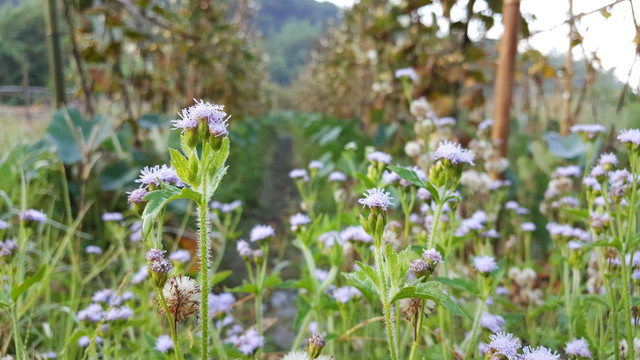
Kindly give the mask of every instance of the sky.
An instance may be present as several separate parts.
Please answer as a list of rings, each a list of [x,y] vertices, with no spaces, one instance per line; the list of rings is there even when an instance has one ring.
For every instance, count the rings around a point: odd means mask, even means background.
[[[610,12],[611,16],[607,19],[599,12],[585,16],[578,22],[577,27],[583,38],[584,53],[590,54],[594,51],[600,59],[603,71],[613,69],[617,78],[626,83],[631,69],[630,85],[634,89],[640,89],[640,59],[636,60],[634,39],[635,35],[634,24],[629,1],[623,1],[611,7]],[[528,20],[530,31],[537,34],[528,39],[521,40],[519,44],[520,49],[534,48],[545,54],[565,54],[568,47],[568,25],[561,25],[568,17],[568,0],[520,0],[520,7],[522,15]],[[573,14],[589,12],[614,2],[614,0],[574,0]],[[453,19],[465,17],[467,0],[459,0],[451,11]],[[432,11],[437,15],[443,14],[439,5],[430,5],[422,8],[420,12],[425,22],[429,21]],[[501,20],[496,19],[496,24],[487,34],[488,38],[499,39],[503,31]],[[341,7],[348,7],[359,0],[327,0]],[[583,59],[583,50],[579,45],[573,48],[574,60]],[[634,4],[637,21],[640,25],[640,0],[631,0]],[[475,12],[483,11],[486,7],[485,2],[479,0],[474,7]],[[470,37],[480,36],[481,27],[470,27]],[[446,21],[441,21],[440,26],[446,28]]]

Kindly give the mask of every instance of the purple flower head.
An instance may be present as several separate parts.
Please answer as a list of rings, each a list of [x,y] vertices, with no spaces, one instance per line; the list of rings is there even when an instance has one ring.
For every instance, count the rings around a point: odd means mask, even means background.
[[[528,222],[524,222],[526,223],[522,223],[521,228],[522,231],[528,232],[532,232],[536,230],[536,226],[534,223]]]
[[[392,198],[390,197],[390,193],[378,188],[367,189],[367,192],[362,194],[366,197],[358,200],[359,203],[370,208],[379,208],[386,211],[391,203]]]
[[[323,168],[324,166],[324,165],[321,161],[315,160],[314,160],[310,162],[308,166],[310,170],[311,169],[316,169],[318,170]]]
[[[242,201],[240,200],[236,200],[230,203],[221,204],[220,203],[219,208],[222,213],[230,213],[234,211],[236,209],[242,206]]]
[[[476,270],[482,273],[488,273],[498,269],[498,265],[496,263],[494,258],[490,256],[486,255],[488,256],[478,256],[473,259],[474,266]]]
[[[162,259],[157,261],[153,261],[149,264],[149,268],[152,272],[157,273],[166,273],[170,272],[173,268],[173,267],[172,263],[168,260],[166,259]]]
[[[573,240],[568,242],[568,248],[571,250],[578,250],[582,248],[583,246],[583,244],[579,241],[578,241]]]
[[[56,359],[57,357],[57,356],[56,352],[52,351],[48,351],[50,352],[42,353],[40,354],[40,358],[45,359]]]
[[[389,154],[379,151],[374,151],[367,155],[367,159],[371,162],[377,162],[387,164],[389,164],[392,158]]]
[[[577,124],[570,127],[571,132],[575,134],[583,134],[587,135],[589,139],[593,139],[598,133],[604,133],[606,129],[603,125],[597,124]]]
[[[510,210],[516,210],[518,207],[519,209],[519,204],[515,201],[509,201],[505,203],[505,209]]]
[[[111,303],[111,301],[116,295],[115,291],[114,291],[110,289],[103,289],[95,292],[92,297],[92,301],[96,303],[107,303],[107,304]]]
[[[632,182],[633,179],[631,174],[630,174],[628,170],[624,169],[619,169],[621,170],[610,171],[608,174],[609,179],[609,183],[613,186],[623,186],[627,184],[628,183]]]
[[[309,179],[308,173],[306,169],[294,169],[289,172],[289,177],[292,179],[300,179],[304,182],[308,181]]]
[[[165,250],[155,249],[157,248],[152,248],[145,253],[146,259],[146,260],[150,262],[163,260],[164,259],[164,255],[166,252]]]
[[[347,180],[347,176],[343,173],[339,171],[334,171],[332,172],[331,172],[328,178],[328,181],[342,182]]]
[[[172,126],[172,130],[181,129],[183,134],[187,129],[193,129],[197,128],[198,124],[197,119],[191,118],[189,115],[189,109],[185,108],[178,114],[180,118],[175,120],[171,120]]]
[[[584,177],[582,181],[583,185],[594,190],[599,191],[601,190],[601,186],[599,182],[594,178],[589,176],[590,177]]]
[[[82,321],[99,322],[102,320],[105,314],[103,310],[101,305],[94,303],[90,303],[85,309],[78,311],[77,316],[78,320]]]
[[[419,188],[417,192],[417,196],[420,200],[425,201],[429,200],[431,198],[431,194],[429,192],[426,188]]]
[[[182,186],[184,185],[178,176],[174,168],[165,164],[161,166],[157,165],[153,167],[145,166],[140,172],[140,177],[134,181],[143,185],[150,185],[152,184],[158,186],[160,181],[164,183],[176,186]]]
[[[591,353],[589,349],[589,345],[583,337],[579,339],[575,338],[574,339],[566,343],[565,352],[569,355],[579,356],[580,357],[590,359],[591,357]]]
[[[133,310],[127,306],[121,306],[119,307],[114,307],[109,310],[106,315],[106,320],[109,321],[126,320],[132,317],[134,314]]]
[[[89,345],[90,343],[90,339],[87,335],[83,336],[78,340],[78,346],[81,347],[85,347]]]
[[[443,261],[442,255],[439,252],[439,251],[434,248],[432,248],[424,251],[422,255],[423,259],[426,261],[433,263],[433,265],[437,265],[439,263]]]
[[[19,215],[20,220],[25,221],[32,221],[36,222],[43,223],[47,221],[47,215],[40,211],[33,209],[29,209],[24,211]]]
[[[598,165],[603,166],[614,166],[618,164],[618,160],[617,156],[613,153],[602,153],[598,161]]]
[[[173,342],[170,336],[168,335],[161,335],[157,338],[156,343],[154,349],[159,351],[162,353],[167,353],[168,351],[173,349]]]
[[[341,231],[339,238],[345,241],[356,241],[368,243],[373,241],[373,238],[365,232],[361,225],[352,226],[348,227]]]
[[[296,215],[291,216],[290,221],[291,226],[297,226],[309,224],[312,220],[307,215],[300,213],[294,214]]]
[[[128,202],[131,203],[140,203],[144,201],[145,200],[143,200],[147,193],[147,190],[143,188],[139,188],[137,189],[127,193],[129,194],[128,198]]]
[[[187,263],[191,260],[191,256],[188,250],[180,249],[179,249],[169,255],[169,260],[176,261],[183,263]]]
[[[514,338],[513,334],[504,332],[498,332],[500,333],[493,334],[489,336],[491,341],[489,344],[489,348],[494,350],[498,354],[505,356],[509,360],[515,360],[519,359],[518,350],[521,347],[519,338]]]
[[[338,288],[334,290],[333,295],[336,300],[341,303],[346,303],[353,297],[358,297],[362,295],[360,291],[357,288],[349,286],[343,286],[345,287]]]
[[[103,212],[102,218],[101,218],[103,222],[112,222],[122,221],[123,219],[123,217],[121,213],[117,212],[105,212],[104,214]]]
[[[248,244],[249,243],[241,239],[237,241],[236,249],[238,253],[241,257],[251,257],[253,254],[253,252]]]
[[[382,175],[382,180],[387,184],[392,184],[397,181],[400,181],[401,179],[399,175],[396,172],[385,170]]]
[[[498,232],[494,229],[493,228],[485,232],[483,232],[479,235],[483,237],[496,239],[500,237]]]
[[[474,160],[475,155],[471,151],[467,149],[463,149],[460,144],[457,144],[450,141],[446,141],[440,143],[437,149],[434,154],[434,160],[439,160],[444,159],[448,160],[453,164],[463,164],[467,163],[473,166],[475,165]]]
[[[231,293],[223,293],[217,294],[211,293],[208,295],[209,311],[209,316],[212,317],[219,313],[228,312],[231,310],[233,305],[236,301],[234,297]]]
[[[492,332],[496,333],[502,331],[505,324],[505,320],[502,316],[496,315],[491,314],[485,311],[481,314],[480,324],[482,327],[487,329]]]
[[[551,351],[551,350],[543,346],[538,347],[534,349],[527,345],[523,350],[522,360],[556,360],[560,359],[560,355]]]
[[[9,225],[6,221],[2,220],[0,220],[0,230],[4,230],[8,228],[9,226]]]
[[[202,100],[198,101],[194,99],[196,103],[187,110],[187,116],[191,121],[195,120],[195,121],[202,120],[207,121],[211,134],[215,136],[224,136],[228,134],[227,128],[228,124],[228,120],[230,117],[224,110],[224,105],[211,104]],[[180,117],[184,119],[184,115]],[[193,124],[192,121],[188,124]]]
[[[478,130],[482,131],[486,130],[492,126],[493,126],[493,122],[494,123],[492,119],[486,119],[484,120],[478,124]]]
[[[251,242],[253,242],[265,239],[275,234],[273,227],[269,225],[256,225],[251,231],[250,238]]]
[[[257,348],[264,346],[264,337],[259,335],[257,331],[253,328],[246,331],[243,335],[239,336],[235,345],[237,349],[241,352],[246,355],[253,354]]]
[[[131,282],[134,285],[140,283],[146,279],[148,278],[148,274],[147,267],[148,266],[144,265],[133,275]]]
[[[452,117],[441,117],[443,118],[438,118],[434,119],[434,123],[436,127],[441,128],[445,126],[455,126],[456,122],[456,119]]]
[[[639,145],[640,143],[640,130],[638,129],[624,129],[626,130],[621,130],[617,138],[620,141],[627,144]]]
[[[330,231],[322,234],[318,237],[318,240],[323,243],[327,248],[332,247],[336,242],[339,246],[343,245],[345,240],[342,239],[337,231]]]
[[[551,174],[552,178],[565,177],[577,177],[581,176],[581,171],[579,167],[574,165],[571,165],[567,166],[561,166],[557,167],[555,171]]]
[[[412,67],[407,67],[409,68],[402,68],[395,70],[395,77],[396,79],[400,79],[404,77],[408,77],[413,81],[418,81],[418,76],[416,72]]]

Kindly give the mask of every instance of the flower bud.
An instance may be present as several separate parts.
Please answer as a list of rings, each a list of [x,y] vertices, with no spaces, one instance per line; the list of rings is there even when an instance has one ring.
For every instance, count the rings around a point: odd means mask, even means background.
[[[309,339],[309,343],[308,354],[311,360],[318,358],[326,345],[325,339],[319,334],[315,334]]]
[[[139,215],[142,215],[145,208],[148,202],[143,200],[146,195],[147,195],[147,191],[143,188],[139,188],[129,193],[128,202],[132,204],[134,208]]]

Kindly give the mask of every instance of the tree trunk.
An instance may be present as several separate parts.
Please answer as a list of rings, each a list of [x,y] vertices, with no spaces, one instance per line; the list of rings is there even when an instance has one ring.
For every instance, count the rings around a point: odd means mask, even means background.
[[[494,99],[495,105],[493,118],[494,122],[491,133],[491,137],[498,145],[501,156],[505,156],[507,149],[507,142],[509,133],[510,109],[512,104],[514,75],[515,71],[515,58],[517,51],[518,35],[520,24],[519,0],[504,0],[503,5],[503,21],[505,30],[500,43],[496,74],[496,80],[494,94]]]
[[[48,38],[49,53],[50,76],[54,88],[55,102],[56,108],[60,108],[66,104],[63,71],[63,66],[60,41],[60,36],[57,13],[57,5],[56,0],[46,0],[45,18],[46,26],[46,34]]]

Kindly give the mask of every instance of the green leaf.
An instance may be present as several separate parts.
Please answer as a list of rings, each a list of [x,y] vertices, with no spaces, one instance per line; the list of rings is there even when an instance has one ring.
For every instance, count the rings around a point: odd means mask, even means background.
[[[149,192],[144,198],[148,203],[143,211],[142,220],[142,231],[143,239],[146,239],[159,215],[160,211],[171,201],[177,199],[190,199],[199,202],[201,197],[201,195],[197,192],[188,188],[182,188],[182,189],[166,184],[161,184],[162,188],[160,189]]]
[[[270,274],[265,281],[264,286],[266,288],[275,286],[282,282],[281,278],[280,280],[279,272],[275,272],[271,274]]]
[[[353,176],[354,175],[357,179],[359,179],[364,186],[364,187],[368,189],[376,187],[376,184],[364,174],[358,172],[354,172]]]
[[[429,299],[446,308],[453,314],[466,319],[467,316],[460,306],[457,304],[441,291],[439,283],[434,281],[423,283],[418,280],[411,285],[405,287],[396,293],[392,300],[392,303],[398,300],[406,298],[416,298]]]
[[[379,296],[376,283],[378,278],[373,269],[369,265],[364,265],[364,268],[362,267],[357,271],[349,273],[342,273],[343,276],[349,281],[353,283],[355,287],[365,294],[376,296]],[[373,274],[370,273],[372,272],[364,269],[368,268],[372,270]],[[371,279],[375,277],[375,282]]]
[[[43,264],[37,272],[33,275],[25,280],[22,284],[16,285],[11,289],[11,299],[15,302],[18,298],[21,295],[25,292],[32,286],[41,280],[46,273],[47,265]]]
[[[433,277],[435,280],[443,284],[443,285],[451,287],[460,290],[465,291],[477,297],[479,297],[481,294],[480,290],[475,282],[470,280],[459,278]]]
[[[59,158],[66,164],[72,164],[82,160],[83,151],[88,152],[97,150],[105,139],[111,134],[112,130],[110,120],[97,115],[90,119],[84,119],[80,112],[75,108],[67,108],[59,110],[55,113],[47,131],[48,136],[54,140],[57,146],[56,152]]]
[[[257,294],[257,287],[253,284],[250,283],[245,280],[243,280],[243,284],[242,285],[227,289],[228,291],[233,292],[246,293]]]
[[[296,316],[294,322],[294,328],[298,328],[300,327],[303,320],[308,313],[311,309],[311,305],[303,298],[299,296],[297,297],[296,297],[294,301],[297,309]]]
[[[189,179],[188,175],[189,173],[188,161],[186,157],[178,150],[171,148],[169,149],[171,157],[171,164],[176,171],[180,179],[185,180]]]
[[[229,276],[232,274],[232,270],[227,270],[229,271],[224,271],[218,272],[210,278],[210,287],[212,287],[219,283],[223,281]]]
[[[586,152],[584,144],[581,139],[577,134],[571,134],[565,137],[555,132],[547,132],[543,135],[545,140],[551,153],[563,159],[572,159],[578,157]]]
[[[419,187],[426,187],[425,182],[419,178],[418,174],[413,170],[402,167],[396,166],[388,166],[389,169],[397,173],[402,179],[406,180]]]
[[[0,306],[2,306],[9,307],[12,303],[12,301],[10,297],[4,290],[5,289],[0,289]]]
[[[560,209],[561,212],[572,215],[576,220],[585,220],[589,218],[589,213],[587,209],[579,209],[562,207]]]

